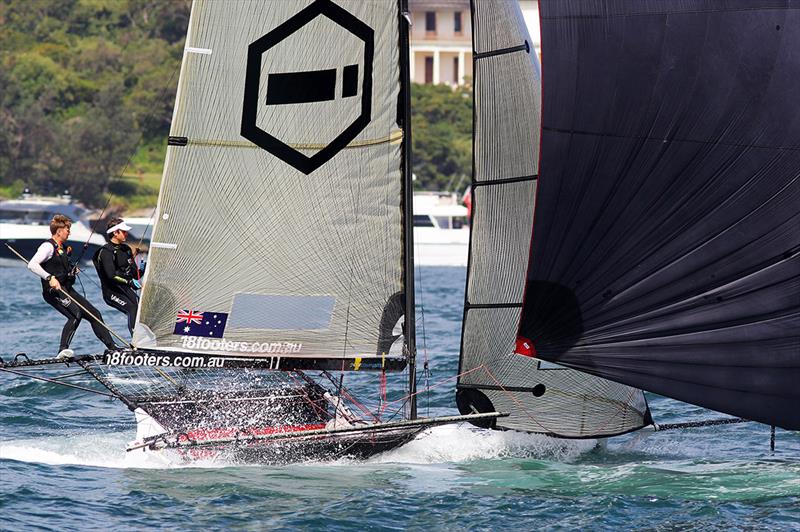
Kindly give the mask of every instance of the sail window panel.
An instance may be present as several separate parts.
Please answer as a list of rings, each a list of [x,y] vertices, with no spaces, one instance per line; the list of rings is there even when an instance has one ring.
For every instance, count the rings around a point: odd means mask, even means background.
[[[329,327],[335,303],[335,298],[327,296],[285,296],[250,294],[235,294],[228,325],[231,330],[239,328],[285,330],[321,330]]]
[[[476,187],[474,191],[474,211],[472,223],[471,256],[468,290],[468,302],[475,304],[500,303],[521,303],[526,275],[536,190],[536,181],[513,183]]]
[[[475,63],[475,127],[474,138],[475,160],[474,179],[479,182],[531,176],[538,174],[538,160],[540,129],[541,89],[536,58],[522,51],[484,58]]]
[[[526,41],[531,42],[527,29],[524,23],[518,2],[490,0],[476,0],[472,1],[473,9],[473,30],[474,52],[483,53],[516,46],[522,44]]]

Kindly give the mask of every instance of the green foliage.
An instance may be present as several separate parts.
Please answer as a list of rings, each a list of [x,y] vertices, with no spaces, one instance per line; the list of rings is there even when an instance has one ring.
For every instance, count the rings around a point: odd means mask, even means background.
[[[68,188],[75,197],[91,206],[103,206],[111,193],[117,209],[154,206],[159,185],[191,0],[0,0],[0,195],[15,195],[24,185],[41,194],[57,194]],[[412,89],[413,166],[417,189],[463,189],[471,172],[472,95],[469,87],[454,90],[444,85],[414,85]]]
[[[446,85],[433,85],[413,84],[412,89],[412,168],[416,178],[415,188],[425,190],[460,190],[465,188],[471,174],[472,158],[472,95],[470,86],[459,87],[454,90]]]
[[[151,172],[159,175],[163,157],[162,145],[168,133],[182,48],[189,15],[190,0],[45,0],[13,1],[0,2],[0,123],[0,194],[13,194],[21,183],[42,194],[55,194],[68,187],[76,198],[95,206],[104,204],[111,189],[135,197],[142,196],[153,204],[158,190],[149,185],[113,184],[124,168],[127,173]],[[134,163],[127,164],[135,152]]]

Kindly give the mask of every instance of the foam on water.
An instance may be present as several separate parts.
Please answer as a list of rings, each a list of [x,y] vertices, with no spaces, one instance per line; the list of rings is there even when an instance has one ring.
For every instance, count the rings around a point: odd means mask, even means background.
[[[7,441],[0,443],[0,458],[19,461],[52,465],[76,465],[111,468],[168,468],[177,466],[158,453],[125,452],[126,445],[132,438],[132,434],[128,432],[108,433],[87,433],[70,436],[56,436]]]
[[[561,440],[539,435],[482,430],[466,425],[448,425],[427,430],[411,442],[397,449],[378,455],[366,462],[373,464],[387,463],[426,464],[459,463],[502,457],[539,458],[568,462],[595,448],[596,440]],[[187,463],[170,452],[125,451],[126,445],[134,438],[128,431],[112,433],[86,433],[69,436],[57,436],[8,441],[0,443],[0,459],[55,465],[80,465],[93,467],[159,469],[190,467],[216,468],[242,465],[212,460],[198,460]],[[343,459],[328,464],[354,466],[358,461]]]
[[[536,434],[528,434],[510,431],[495,431],[478,429],[466,424],[438,426],[426,431],[410,443],[392,451],[374,457],[371,461],[380,463],[397,462],[420,464],[451,462],[465,462],[503,457],[545,458],[557,461],[571,461],[596,447],[598,440],[563,440]]]

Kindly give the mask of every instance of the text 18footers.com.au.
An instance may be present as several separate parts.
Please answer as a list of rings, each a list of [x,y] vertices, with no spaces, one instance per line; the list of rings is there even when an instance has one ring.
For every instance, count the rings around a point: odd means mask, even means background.
[[[186,336],[182,340],[182,347],[186,349],[203,350],[230,353],[242,353],[261,354],[277,356],[300,352],[302,348],[302,343],[284,342],[242,342],[228,341],[224,339],[214,339]],[[150,353],[114,352],[108,355],[105,362],[109,365],[160,366],[199,368],[224,367],[225,358],[171,354],[159,355]]]

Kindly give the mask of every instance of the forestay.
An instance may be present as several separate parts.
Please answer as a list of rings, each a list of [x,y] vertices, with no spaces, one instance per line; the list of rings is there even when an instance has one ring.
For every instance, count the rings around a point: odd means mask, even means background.
[[[541,81],[539,64],[517,2],[499,2],[492,0],[473,0],[474,134],[473,213],[457,400],[462,413],[497,410],[512,412],[510,416],[496,421],[496,427],[572,437],[608,436],[634,430],[649,422],[649,411],[641,391],[568,369],[514,354],[516,336],[522,305],[534,213],[538,168],[541,104]]]
[[[258,358],[267,356],[356,359],[388,356],[403,358],[402,323],[404,314],[402,132],[399,122],[400,65],[397,0],[214,1],[195,0],[188,34],[134,343],[141,348]]]
[[[704,407],[789,429],[800,430],[800,105],[800,2],[757,0],[718,2],[699,0],[678,2],[541,2],[544,103],[541,166],[530,268],[520,334],[533,342],[537,356]]]

